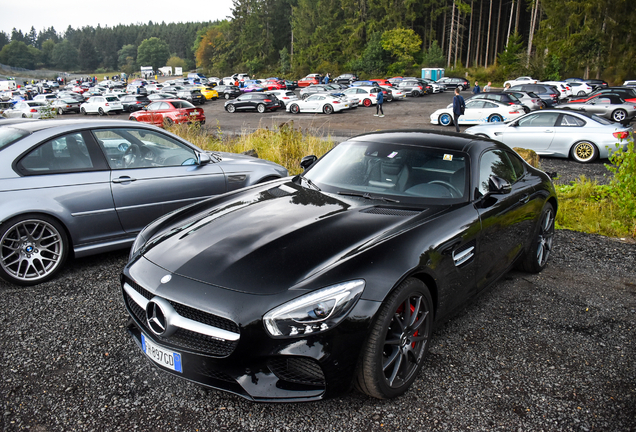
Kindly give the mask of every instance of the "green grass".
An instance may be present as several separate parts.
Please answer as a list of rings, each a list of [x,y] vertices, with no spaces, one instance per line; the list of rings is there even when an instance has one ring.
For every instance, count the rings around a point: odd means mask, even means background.
[[[259,158],[275,162],[287,168],[291,175],[299,174],[302,170],[299,164],[303,156],[311,155],[322,156],[336,144],[330,140],[306,134],[289,122],[272,129],[262,128],[250,134],[245,134],[235,137],[225,137],[219,129],[213,134],[209,134],[203,129],[197,126],[181,125],[174,125],[169,130],[203,149],[213,151],[219,151],[239,153],[255,150]]]

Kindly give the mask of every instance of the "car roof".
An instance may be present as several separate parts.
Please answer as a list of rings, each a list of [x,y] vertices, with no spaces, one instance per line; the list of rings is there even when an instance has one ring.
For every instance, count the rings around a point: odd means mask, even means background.
[[[475,146],[486,147],[495,147],[508,148],[499,143],[488,140],[483,140],[478,137],[471,136],[464,134],[453,132],[440,131],[421,129],[413,129],[411,130],[390,130],[367,133],[353,137],[348,141],[369,141],[427,147],[463,152],[469,152],[471,148]]]
[[[106,122],[99,120],[82,119],[72,120],[59,120],[52,119],[48,120],[37,120],[16,122],[12,121],[2,122],[1,125],[11,125],[11,127],[26,131],[32,133],[48,129],[58,129],[62,132],[69,130],[100,127],[98,128],[127,127],[133,126],[136,128],[143,127],[149,129],[153,129],[154,127],[140,123],[134,123],[127,120],[110,120]]]

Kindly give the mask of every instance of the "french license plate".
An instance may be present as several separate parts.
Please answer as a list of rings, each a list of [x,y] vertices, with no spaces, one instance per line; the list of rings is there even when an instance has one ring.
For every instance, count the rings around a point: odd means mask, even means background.
[[[142,347],[143,351],[156,363],[167,368],[181,373],[183,372],[182,367],[181,354],[173,351],[171,351],[157,345],[142,334],[141,335]]]

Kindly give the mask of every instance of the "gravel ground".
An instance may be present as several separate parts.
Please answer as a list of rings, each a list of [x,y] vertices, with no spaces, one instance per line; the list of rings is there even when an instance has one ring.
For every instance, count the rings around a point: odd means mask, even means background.
[[[72,261],[59,278],[36,287],[20,288],[0,282],[0,425],[2,430],[67,431],[75,430],[230,431],[484,431],[636,431],[636,245],[597,236],[559,230],[555,240],[556,246],[547,269],[537,276],[514,271],[435,332],[431,349],[421,374],[409,392],[396,400],[380,401],[355,393],[336,399],[306,404],[255,404],[233,395],[207,390],[155,370],[124,332],[126,317],[117,277],[127,257],[125,251]]]

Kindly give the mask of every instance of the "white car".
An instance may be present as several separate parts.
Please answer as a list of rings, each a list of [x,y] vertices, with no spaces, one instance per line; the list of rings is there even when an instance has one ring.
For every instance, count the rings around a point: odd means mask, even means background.
[[[80,111],[82,114],[95,113],[102,115],[113,112],[123,112],[123,106],[119,98],[115,96],[107,95],[105,96],[94,96],[90,98],[80,106]]]
[[[584,82],[567,82],[570,87],[572,91],[572,95],[579,96],[584,96],[590,94],[595,89],[588,84]]]
[[[524,77],[519,77],[514,80],[509,80],[504,82],[504,89],[508,83],[509,85],[510,83],[510,88],[516,85],[529,84],[535,84],[539,81],[537,80],[526,76]]]
[[[476,124],[480,124],[492,122],[506,122],[521,116],[526,113],[521,105],[509,105],[495,100],[475,99],[466,102],[465,113],[459,117],[459,125]],[[452,104],[445,108],[438,110],[431,114],[430,118],[431,124],[449,126],[453,124],[453,110]]]
[[[358,97],[361,102],[362,106],[368,107],[372,105],[377,104],[377,93],[383,90],[378,86],[357,86],[344,90],[342,93],[349,96],[354,96]]]
[[[292,102],[299,100],[299,99],[295,92],[288,90],[273,90],[271,91],[267,91],[266,93],[274,95],[279,100],[281,108],[285,108],[289,104]]]
[[[42,114],[42,109],[47,108],[47,103],[40,101],[21,101],[16,103],[13,107],[5,110],[2,116],[9,118],[30,118],[37,119],[41,118]]]
[[[350,105],[345,100],[340,97],[327,94],[317,94],[310,96],[304,100],[299,99],[299,100],[291,103],[286,106],[286,111],[296,114],[303,112],[307,112],[331,114],[337,112],[348,109]]]
[[[544,84],[551,85],[555,87],[559,90],[560,94],[559,100],[560,99],[565,99],[573,94],[572,91],[572,87],[571,89],[570,83],[566,82],[558,81],[541,81],[543,82],[539,82],[539,84]]]
[[[381,85],[380,87],[382,88],[390,91],[392,95],[392,101],[397,101],[406,99],[406,94],[404,91],[400,90],[395,87],[393,87]]]

